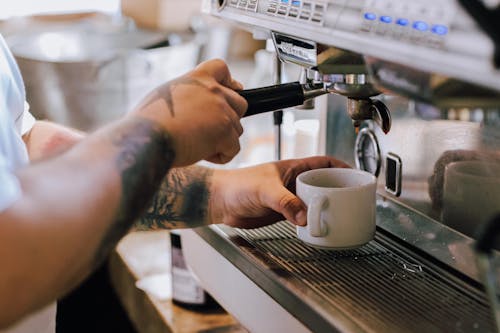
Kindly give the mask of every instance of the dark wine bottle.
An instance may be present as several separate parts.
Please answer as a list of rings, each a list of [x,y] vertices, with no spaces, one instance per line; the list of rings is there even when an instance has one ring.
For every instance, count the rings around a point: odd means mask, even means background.
[[[201,287],[197,279],[187,265],[183,254],[181,234],[177,231],[170,231],[171,249],[172,301],[177,305],[194,310],[207,310],[219,307],[218,303]]]

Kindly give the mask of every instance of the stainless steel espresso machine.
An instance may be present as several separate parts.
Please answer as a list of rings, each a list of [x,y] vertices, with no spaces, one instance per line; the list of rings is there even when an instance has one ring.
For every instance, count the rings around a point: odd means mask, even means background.
[[[188,262],[207,290],[251,332],[499,332],[498,288],[500,284],[500,242],[496,238],[500,223],[500,0],[204,0],[203,7],[205,12],[248,29],[258,38],[272,40],[279,60],[303,67],[301,82],[287,83],[273,108],[292,106],[324,93],[328,96],[323,119],[325,151],[378,176],[377,235],[369,244],[354,250],[330,251],[311,248],[296,238],[294,226],[285,221],[256,230],[240,230],[222,226],[212,226],[184,232]],[[290,102],[290,95],[299,88],[299,97]]]

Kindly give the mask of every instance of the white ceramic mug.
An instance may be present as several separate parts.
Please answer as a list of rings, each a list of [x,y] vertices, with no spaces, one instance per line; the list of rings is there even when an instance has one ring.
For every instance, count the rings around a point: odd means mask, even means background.
[[[490,219],[496,214],[500,212],[500,164],[476,160],[474,161],[460,161],[451,163],[446,166],[444,175],[443,196],[442,222],[447,225],[471,237],[475,237],[477,227]]]
[[[328,168],[307,171],[299,175],[296,182],[297,196],[308,206],[307,219],[307,225],[303,227],[297,226],[297,235],[300,240],[315,247],[330,249],[346,249],[359,247],[373,239],[376,227],[376,177],[366,171],[342,168]]]

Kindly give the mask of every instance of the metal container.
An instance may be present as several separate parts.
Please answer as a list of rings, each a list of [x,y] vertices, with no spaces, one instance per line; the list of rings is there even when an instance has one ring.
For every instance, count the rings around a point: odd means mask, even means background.
[[[91,27],[79,25],[77,27],[50,29],[39,31],[19,32],[10,36],[7,41],[18,63],[24,79],[27,93],[27,100],[31,107],[31,111],[37,118],[50,120],[82,130],[91,130],[123,115],[136,105],[142,97],[156,85],[184,73],[196,65],[200,48],[196,39],[126,27],[121,29],[110,29],[101,25]]]

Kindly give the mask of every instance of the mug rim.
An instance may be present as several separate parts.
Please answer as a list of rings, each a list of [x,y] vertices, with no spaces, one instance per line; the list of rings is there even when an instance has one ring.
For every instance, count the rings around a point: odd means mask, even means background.
[[[332,191],[338,191],[359,190],[359,189],[371,186],[376,185],[377,179],[374,175],[366,171],[358,169],[352,168],[345,168],[331,167],[329,168],[322,168],[310,170],[300,173],[297,177],[297,183],[301,182],[300,183],[305,186],[312,188],[322,189]],[[303,178],[311,174],[321,172],[346,172],[352,173],[353,172],[367,178],[363,184],[355,186],[337,187],[328,187],[313,185],[309,183],[304,181]]]
[[[489,162],[485,162],[480,160],[467,160],[465,161],[458,161],[452,162],[446,165],[445,170],[445,175],[450,175],[450,173],[459,176],[472,179],[487,179],[494,182],[500,182],[500,163]],[[499,170],[499,173],[494,172],[491,174],[482,174],[467,172],[464,168],[468,166],[478,166],[485,167],[481,170],[488,170],[487,167],[489,166],[494,167],[495,171]]]

